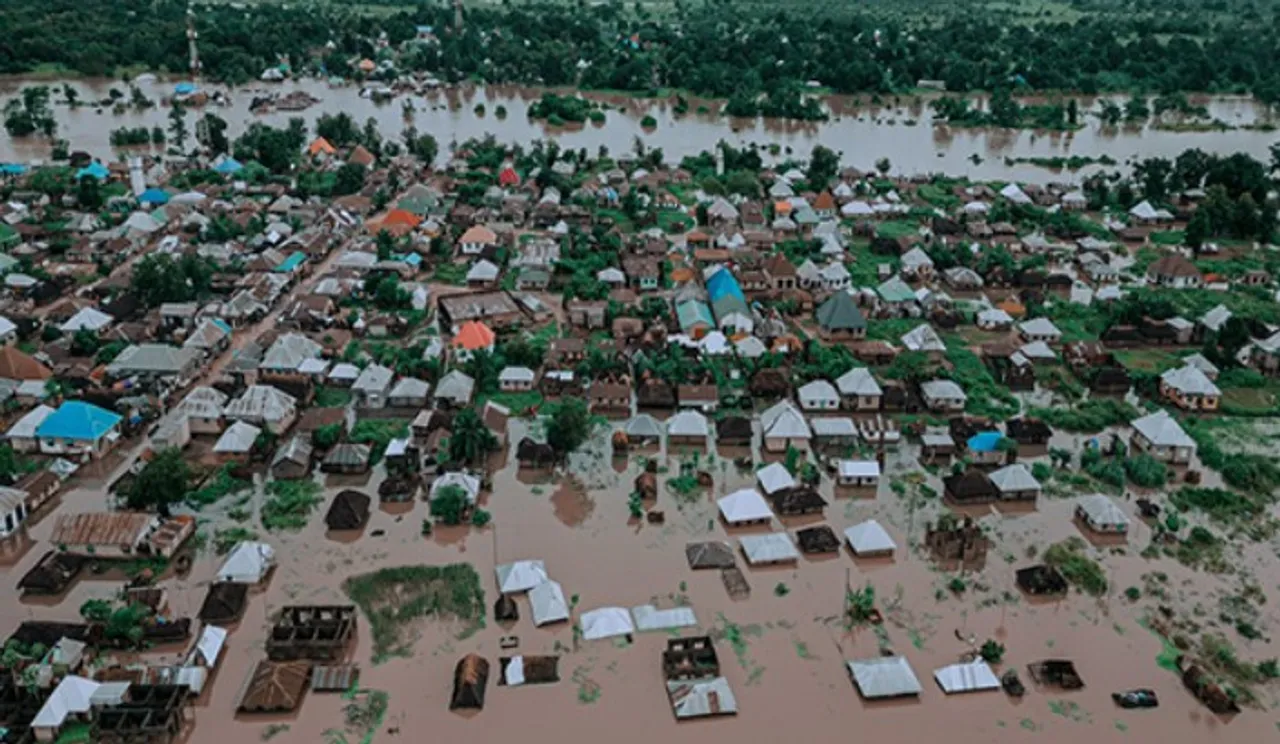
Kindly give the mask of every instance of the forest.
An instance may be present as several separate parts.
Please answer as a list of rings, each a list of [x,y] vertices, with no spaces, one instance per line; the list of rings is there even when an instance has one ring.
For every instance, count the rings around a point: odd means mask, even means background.
[[[352,58],[396,55],[401,69],[429,72],[444,79],[578,86],[653,94],[672,89],[732,99],[734,111],[815,118],[796,91],[813,86],[846,93],[891,93],[912,90],[921,80],[938,81],[957,92],[981,90],[1168,93],[1173,91],[1250,92],[1267,103],[1280,102],[1280,73],[1272,63],[1280,49],[1276,3],[1227,0],[1200,3],[1133,0],[1122,5],[1080,0],[1017,5],[974,2],[947,4],[925,0],[833,4],[712,1],[658,3],[516,2],[468,7],[462,32],[452,29],[452,7],[423,0],[376,0],[372,3],[214,4],[197,6],[196,20],[205,75],[218,81],[245,82],[286,57],[296,72],[348,73]],[[186,69],[185,0],[7,0],[0,4],[0,74],[45,71],[117,76],[124,70],[182,71]],[[415,41],[418,26],[432,26],[436,41]],[[375,50],[375,42],[384,31],[390,48]]]

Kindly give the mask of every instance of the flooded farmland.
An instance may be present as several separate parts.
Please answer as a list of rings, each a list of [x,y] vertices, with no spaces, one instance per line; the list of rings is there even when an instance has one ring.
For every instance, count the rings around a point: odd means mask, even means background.
[[[1030,736],[1052,741],[1248,740],[1274,736],[1276,713],[1250,708],[1230,721],[1212,715],[1186,692],[1175,674],[1157,665],[1162,642],[1138,623],[1154,610],[1155,601],[1125,599],[1123,588],[1144,585],[1144,573],[1166,571],[1167,603],[1180,613],[1213,612],[1224,579],[1137,555],[1151,540],[1151,528],[1135,521],[1126,545],[1101,548],[1111,590],[1098,600],[1075,591],[1063,601],[1030,601],[1015,588],[1012,573],[1051,543],[1080,533],[1071,518],[1072,501],[1043,498],[1032,512],[967,508],[995,541],[980,571],[942,572],[919,548],[926,523],[944,510],[937,498],[899,497],[889,483],[921,470],[911,445],[889,454],[877,493],[838,492],[825,477],[820,490],[829,503],[825,521],[837,532],[868,518],[880,519],[900,547],[893,559],[857,560],[848,552],[803,559],[794,567],[745,568],[751,599],[730,600],[717,571],[690,571],[683,550],[690,540],[730,540],[753,531],[728,528],[716,517],[715,499],[754,481],[727,457],[701,453],[695,466],[712,474],[714,486],[680,497],[665,485],[694,454],[660,451],[660,494],[655,508],[665,511],[665,525],[644,524],[628,517],[627,494],[646,457],[612,458],[606,429],[573,461],[574,476],[520,469],[511,455],[494,475],[492,493],[482,497],[494,520],[489,528],[439,528],[428,538],[419,534],[427,505],[377,509],[360,535],[325,535],[320,506],[304,531],[267,534],[280,559],[266,589],[252,594],[248,612],[232,629],[221,666],[197,705],[191,744],[256,740],[272,727],[274,742],[319,742],[344,725],[341,696],[308,693],[296,715],[231,717],[246,676],[261,657],[270,616],[286,603],[346,603],[340,584],[348,577],[387,566],[471,562],[479,572],[491,606],[494,563],[539,558],[581,611],[607,605],[690,605],[703,629],[717,636],[722,668],[739,702],[737,717],[675,723],[662,682],[660,655],[669,635],[641,632],[632,643],[576,640],[569,624],[534,629],[525,598],[518,599],[521,619],[509,628],[492,622],[471,636],[448,624],[422,623],[410,657],[373,664],[369,625],[362,615],[354,658],[361,666],[360,687],[389,692],[389,708],[377,741],[415,741],[422,737],[577,741],[602,736],[627,744],[649,741],[698,742],[709,736],[765,744],[800,734],[823,742],[858,735],[980,742]],[[931,679],[931,670],[958,661],[970,644],[957,638],[996,639],[1007,647],[1004,667],[1024,670],[1027,662],[1054,657],[1074,660],[1087,686],[1073,693],[1032,688],[1019,702],[995,691],[945,697]],[[491,677],[484,711],[448,712],[454,665],[467,652],[495,658],[506,635],[518,636],[520,654],[560,653],[560,683],[548,686],[496,687]],[[917,701],[863,702],[849,681],[843,660],[877,656],[884,647],[908,657],[925,689]],[[110,595],[120,583],[88,577],[55,602],[8,602],[1,611],[6,632],[27,618],[76,620],[82,601]],[[840,618],[846,584],[859,587],[872,583],[886,621],[880,630],[843,628]],[[220,559],[207,552],[186,580],[165,579],[177,615],[193,616]],[[1110,692],[1138,687],[1155,689],[1163,705],[1157,711],[1121,711],[1111,701]],[[88,482],[63,495],[59,513],[104,508],[103,485]],[[1270,546],[1249,546],[1239,566],[1259,578],[1276,575],[1277,560]],[[52,521],[47,517],[31,529],[35,545],[4,573],[12,583],[39,558]],[[344,487],[376,492],[379,474],[364,482],[327,483],[326,501]],[[205,529],[227,523],[225,504],[207,510]],[[778,520],[789,531],[824,521],[812,516]],[[1275,655],[1264,641],[1240,652],[1259,659]],[[512,420],[510,440],[519,441],[526,424]],[[1265,607],[1261,627],[1275,626],[1274,610]],[[936,475],[925,473],[924,482],[941,491]],[[949,586],[960,575],[966,588],[958,593]]]
[[[228,121],[233,137],[255,120],[282,126],[290,117],[301,116],[310,123],[324,113],[348,112],[359,122],[375,117],[384,136],[395,139],[407,124],[403,106],[413,105],[412,125],[440,140],[442,160],[448,157],[447,144],[492,133],[501,142],[527,144],[536,139],[555,139],[565,148],[630,152],[637,138],[673,161],[711,149],[721,140],[737,145],[778,146],[773,160],[806,156],[817,143],[843,152],[846,164],[869,170],[879,158],[888,158],[895,172],[909,174],[939,172],[981,179],[1014,179],[1033,183],[1079,177],[1081,173],[1057,172],[1026,164],[1007,165],[1005,158],[1110,157],[1121,163],[1130,158],[1173,157],[1190,147],[1223,155],[1241,151],[1266,161],[1275,133],[1253,129],[1196,132],[1104,126],[1089,116],[1083,129],[1071,133],[932,127],[931,113],[922,99],[905,97],[884,107],[861,105],[847,98],[829,98],[832,120],[818,123],[775,120],[735,120],[715,115],[716,101],[690,101],[693,110],[704,104],[708,112],[676,115],[673,99],[648,100],[619,96],[592,96],[611,105],[605,123],[555,129],[527,118],[528,108],[542,91],[513,86],[457,87],[422,95],[404,95],[383,104],[361,96],[359,87],[331,87],[319,80],[303,80],[229,91],[229,106],[211,108]],[[100,158],[111,159],[110,131],[124,127],[167,127],[167,107],[117,113],[85,104],[74,110],[61,104],[56,109],[60,136]],[[1211,117],[1234,127],[1256,124],[1267,114],[1249,98],[1215,97],[1196,101],[1205,104]],[[250,105],[257,94],[305,92],[321,102],[299,112],[251,113]],[[0,135],[0,160],[31,161],[49,157],[48,143],[40,140],[19,141]],[[103,101],[113,87],[128,95],[128,87],[116,80],[71,80],[82,101]],[[171,94],[173,84],[143,81],[138,88],[157,102]],[[0,80],[0,96],[8,95],[33,82],[13,78]],[[658,124],[650,130],[640,125],[647,114]],[[508,114],[500,119],[495,112],[502,105]],[[60,88],[64,81],[38,81]]]

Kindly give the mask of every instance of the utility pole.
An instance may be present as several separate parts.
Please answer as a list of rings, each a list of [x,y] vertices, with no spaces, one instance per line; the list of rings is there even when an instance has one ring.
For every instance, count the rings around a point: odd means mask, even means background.
[[[189,1],[186,14],[187,32],[190,76],[193,83],[199,81],[201,68],[197,43],[198,33],[195,28],[195,12],[193,4]]]

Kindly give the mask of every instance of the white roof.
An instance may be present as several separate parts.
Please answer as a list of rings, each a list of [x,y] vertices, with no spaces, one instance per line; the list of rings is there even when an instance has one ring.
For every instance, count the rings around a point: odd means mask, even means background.
[[[626,277],[622,271],[614,267],[607,267],[598,271],[596,277],[598,281],[609,283],[625,283]]]
[[[662,437],[665,425],[650,414],[641,413],[627,421],[623,426],[623,430],[628,436],[641,437]]]
[[[689,410],[683,410],[671,417],[666,423],[668,436],[704,437],[708,435],[709,429],[708,422],[705,416],[697,411]]]
[[[680,607],[664,610],[660,610],[652,605],[641,605],[630,608],[636,627],[640,632],[654,631],[696,626],[698,623],[692,607]]]
[[[869,397],[881,396],[883,391],[869,369],[862,367],[855,367],[839,377],[835,382],[841,394],[852,396]]]
[[[991,472],[988,476],[993,485],[1002,492],[1011,492],[1033,490],[1040,490],[1042,486],[1023,463],[1014,463]]]
[[[7,431],[6,436],[11,439],[16,438],[30,439],[35,437],[36,431],[46,418],[54,412],[54,408],[41,404],[25,414]]]
[[[812,420],[812,428],[815,436],[824,437],[850,437],[857,436],[858,431],[852,418],[842,417],[820,417]]]
[[[203,628],[200,638],[197,643],[196,650],[202,659],[205,666],[212,667],[216,666],[221,651],[225,644],[228,633],[225,629],[217,626],[207,625]]]
[[[86,307],[81,309],[74,315],[62,324],[59,329],[66,333],[73,333],[79,330],[86,330],[97,331],[109,325],[114,321],[113,317],[92,307]]]
[[[30,724],[33,728],[56,728],[62,725],[69,715],[86,713],[90,710],[92,697],[99,687],[99,683],[80,676],[71,675],[64,678],[53,691],[50,696]]]
[[[861,695],[869,699],[919,695],[921,686],[906,658],[901,656],[893,656],[851,661],[847,661],[847,667]]]
[[[1009,183],[1000,191],[1000,195],[1012,202],[1020,204],[1031,204],[1031,199],[1027,195],[1016,183]]]
[[[500,270],[496,265],[486,259],[481,259],[474,264],[469,270],[466,275],[467,281],[492,281],[498,278]]]
[[[952,399],[967,400],[967,397],[963,390],[958,384],[951,380],[930,380],[921,384],[921,391],[926,398],[935,399]]]
[[[766,438],[809,439],[812,435],[808,423],[800,412],[789,400],[782,400],[762,413],[761,418],[763,432]]]
[[[624,607],[605,607],[583,613],[580,618],[580,625],[582,629],[582,635],[585,640],[595,640],[634,633],[636,629],[630,614]]]
[[[280,422],[291,417],[296,412],[296,398],[270,385],[252,385],[239,397],[229,403],[222,412],[229,418],[260,420],[268,422]]]
[[[795,486],[796,482],[791,474],[783,464],[775,462],[767,465],[756,472],[757,480],[766,494],[772,494],[777,491]]]
[[[328,375],[328,379],[333,380],[338,380],[353,381],[359,377],[361,371],[356,365],[343,362],[333,366]]]
[[[719,499],[717,503],[720,513],[727,523],[734,524],[772,518],[773,514],[765,499],[754,489],[744,488]]]
[[[394,371],[381,365],[371,364],[363,370],[353,385],[353,389],[365,391],[380,392],[386,390],[394,377]]]
[[[470,376],[459,370],[454,369],[448,373],[438,381],[435,394],[436,399],[445,398],[457,401],[469,401],[473,394],[475,382]]]
[[[461,487],[466,494],[469,502],[474,504],[480,492],[481,482],[479,478],[466,472],[456,471],[440,475],[432,484],[430,488],[430,497],[434,498],[437,492],[442,488],[453,485]]]
[[[1000,681],[987,663],[981,659],[970,663],[959,663],[943,667],[934,671],[934,678],[942,690],[947,694],[998,689],[1000,685]]]
[[[847,203],[842,206],[840,211],[842,215],[847,217],[870,216],[874,214],[874,210],[866,201],[856,200]]]
[[[549,580],[543,560],[523,560],[499,565],[495,569],[500,593],[515,593],[527,591]]]
[[[868,520],[845,529],[844,534],[855,554],[874,553],[896,550],[896,545],[891,536],[877,520]]]
[[[725,714],[735,714],[737,710],[736,699],[726,678],[722,677],[689,680],[667,681],[667,690],[674,714],[677,719],[697,718]]]
[[[799,554],[789,535],[785,533],[771,533],[759,535],[747,535],[740,538],[739,542],[743,552],[746,556],[748,563],[768,563],[798,560]]]
[[[1098,525],[1128,525],[1130,520],[1121,508],[1110,498],[1102,494],[1094,494],[1080,498],[1076,506],[1085,513],[1090,523]]]
[[[0,337],[4,337],[13,333],[17,330],[17,326],[11,320],[4,316],[0,316]]]
[[[917,246],[908,251],[900,257],[900,262],[904,268],[934,267],[934,263],[930,256],[922,249]]]
[[[931,325],[924,323],[902,336],[901,340],[908,350],[915,351],[946,351],[946,345]]]
[[[878,462],[874,460],[861,461],[853,460],[840,460],[838,464],[838,472],[841,477],[850,478],[880,477],[880,467]]]
[[[798,391],[798,396],[802,403],[806,401],[831,401],[838,400],[839,395],[834,385],[826,380],[818,379],[810,382],[800,387]]]
[[[1028,335],[1061,337],[1061,332],[1053,322],[1047,318],[1040,317],[1025,321],[1019,324],[1019,328],[1023,333]]]
[[[1211,374],[1215,374],[1219,372],[1218,367],[1205,357],[1201,353],[1197,352],[1183,359],[1185,365],[1196,367],[1207,375]]]
[[[980,312],[977,317],[979,323],[994,325],[1003,325],[1012,324],[1013,318],[1005,310],[998,308],[989,308]]]
[[[1046,342],[1037,340],[1026,344],[1020,347],[1018,351],[1023,355],[1029,359],[1056,359],[1056,354]]]
[[[768,352],[765,344],[758,338],[754,336],[747,336],[736,343],[735,346],[738,354],[745,358],[757,358]]]
[[[298,366],[297,371],[302,374],[313,375],[324,374],[329,368],[329,362],[324,359],[304,359]]]
[[[1144,200],[1129,210],[1129,214],[1134,217],[1141,219],[1156,219],[1158,215],[1157,211],[1149,201]]]
[[[1204,314],[1200,320],[1201,324],[1210,330],[1219,331],[1225,322],[1232,317],[1232,313],[1225,305],[1219,304]]]
[[[224,431],[214,446],[214,453],[241,454],[250,451],[262,430],[257,427],[242,421],[236,421]]]
[[[1178,368],[1165,371],[1161,376],[1161,380],[1167,385],[1185,394],[1212,396],[1220,395],[1221,391],[1215,383],[1206,376],[1205,372],[1198,367],[1191,364]]]
[[[528,593],[532,615],[535,626],[564,621],[570,617],[569,608],[564,596],[562,588],[558,582],[548,580],[530,589]]]
[[[216,580],[222,582],[256,584],[260,582],[275,562],[274,549],[267,543],[247,541],[236,545],[218,571]]]
[[[399,398],[424,398],[428,395],[430,388],[430,384],[423,380],[411,377],[400,378],[392,388],[388,396],[394,399]]]
[[[499,375],[499,382],[532,382],[535,377],[535,372],[527,367],[515,366],[508,366],[503,369]]]
[[[1131,426],[1155,446],[1166,447],[1196,447],[1196,443],[1166,411],[1162,410],[1156,412],[1132,421]]]

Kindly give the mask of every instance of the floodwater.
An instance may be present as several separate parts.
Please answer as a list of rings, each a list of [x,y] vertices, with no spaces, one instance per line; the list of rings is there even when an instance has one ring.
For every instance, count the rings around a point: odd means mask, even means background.
[[[1010,179],[1033,182],[1077,179],[1089,171],[1056,172],[1025,164],[1006,166],[1005,158],[1107,155],[1122,163],[1130,158],[1173,157],[1190,147],[1221,154],[1245,152],[1265,161],[1276,134],[1262,131],[1169,132],[1150,129],[1107,129],[1090,116],[1084,129],[1070,133],[1017,130],[954,129],[930,125],[931,113],[921,99],[902,98],[900,107],[861,107],[849,98],[833,97],[827,101],[834,114],[829,122],[814,123],[774,120],[734,120],[695,111],[703,104],[715,112],[717,103],[692,100],[690,114],[676,117],[673,100],[648,101],[617,96],[594,96],[612,105],[605,123],[557,129],[527,119],[528,105],[540,95],[540,90],[514,86],[460,87],[378,103],[360,96],[359,87],[332,88],[322,81],[310,79],[271,85],[263,84],[230,91],[231,105],[214,109],[229,122],[233,137],[255,120],[282,126],[292,116],[303,116],[309,123],[323,113],[349,112],[359,123],[375,117],[384,137],[398,139],[407,122],[402,106],[408,101],[414,106],[413,123],[420,131],[432,133],[442,144],[441,159],[447,158],[447,144],[493,133],[501,142],[527,144],[538,139],[555,139],[563,148],[632,152],[637,138],[648,148],[660,148],[671,162],[713,148],[721,139],[740,147],[750,144],[777,145],[780,152],[766,161],[806,157],[817,143],[843,152],[845,164],[869,170],[879,158],[888,158],[895,174],[943,173],[989,180]],[[160,107],[115,115],[110,110],[85,105],[75,110],[58,106],[59,134],[76,148],[110,160],[109,131],[123,127],[167,127],[167,109]],[[1221,97],[1196,101],[1207,104],[1211,116],[1236,127],[1258,121],[1266,114],[1248,98]],[[303,90],[322,101],[304,111],[255,114],[248,110],[256,92],[286,93]],[[0,160],[33,161],[48,157],[48,143],[38,139],[17,141],[0,134]],[[127,87],[116,80],[66,80],[79,91],[81,101],[101,101],[113,86],[128,96]],[[172,93],[170,83],[142,82],[141,90],[157,102]],[[32,81],[9,77],[0,81],[0,96],[10,95]],[[646,113],[654,117],[658,126],[647,130],[640,125]],[[508,110],[503,120],[494,114],[499,104]],[[64,81],[38,81],[60,88]],[[475,108],[482,103],[486,109],[482,116]]]
[[[273,741],[304,744],[326,741],[325,731],[343,726],[342,699],[336,695],[307,694],[298,713],[283,717],[232,716],[246,676],[260,657],[270,616],[285,604],[345,602],[340,586],[346,577],[386,566],[469,561],[478,569],[492,607],[494,563],[537,558],[583,611],[603,606],[689,602],[704,629],[714,633],[735,625],[746,642],[739,653],[724,639],[716,643],[722,666],[738,700],[737,717],[676,723],[666,700],[660,661],[666,633],[638,634],[631,646],[606,641],[575,643],[570,625],[534,629],[525,599],[518,600],[521,618],[511,629],[493,623],[464,640],[458,627],[424,622],[412,656],[373,666],[369,628],[363,617],[353,658],[361,664],[360,686],[390,693],[388,714],[374,741],[456,740],[545,742],[607,739],[622,744],[662,741],[689,744],[715,740],[771,744],[801,735],[813,742],[845,741],[854,731],[867,740],[985,742],[1033,734],[1050,741],[1249,741],[1274,736],[1277,712],[1250,709],[1228,721],[1212,715],[1186,693],[1175,675],[1156,666],[1160,640],[1137,624],[1155,601],[1130,602],[1121,593],[1151,570],[1168,572],[1169,604],[1182,616],[1202,606],[1201,623],[1213,623],[1217,595],[1230,583],[1165,560],[1150,563],[1136,555],[1150,541],[1151,529],[1136,520],[1126,548],[1102,551],[1112,591],[1100,600],[1074,593],[1062,602],[1030,603],[1014,588],[1013,570],[1029,563],[1028,551],[1080,533],[1070,519],[1071,501],[1043,498],[1035,510],[1002,514],[992,509],[972,509],[996,541],[981,571],[964,574],[972,587],[960,597],[945,588],[955,574],[943,572],[917,550],[926,523],[944,509],[936,499],[918,501],[914,510],[888,487],[891,479],[919,470],[911,445],[889,453],[884,481],[875,496],[837,494],[825,478],[826,522],[837,532],[872,516],[885,524],[900,546],[893,560],[856,560],[847,552],[800,561],[795,567],[743,569],[753,591],[745,602],[728,598],[717,571],[690,571],[683,556],[686,541],[736,538],[716,517],[714,498],[752,483],[726,456],[700,455],[697,468],[712,473],[714,487],[684,499],[662,486],[656,507],[667,515],[663,526],[630,520],[626,498],[647,457],[611,458],[605,430],[586,451],[574,457],[572,480],[559,473],[521,471],[512,456],[494,475],[492,493],[484,497],[494,520],[488,529],[457,528],[421,537],[424,502],[393,510],[376,508],[360,536],[326,537],[321,516],[336,491],[353,487],[375,494],[380,474],[363,483],[330,481],[307,530],[266,536],[276,546],[280,565],[231,634],[219,670],[195,710],[196,726],[188,744],[257,740],[270,723],[289,724]],[[909,659],[924,689],[918,701],[862,702],[849,680],[842,660],[877,656],[880,642],[870,628],[847,633],[838,622],[846,584],[875,586],[889,646]],[[1030,691],[1016,703],[999,691],[945,697],[931,679],[932,669],[956,662],[969,647],[956,634],[997,639],[1008,648],[1004,666],[1017,668]],[[562,653],[558,685],[511,688],[496,685],[500,636],[518,635],[520,654]],[[83,600],[112,595],[120,582],[82,579],[59,604],[0,603],[0,632],[7,633],[23,619],[74,619]],[[493,663],[485,710],[463,714],[448,711],[454,664],[472,651]],[[1024,664],[1049,656],[1074,659],[1087,686],[1074,693],[1035,689]],[[187,581],[166,577],[174,612],[194,616],[219,559],[210,554],[200,557]],[[1137,686],[1156,690],[1162,706],[1153,712],[1115,709],[1109,693]],[[0,570],[9,586],[40,557],[53,520],[47,516],[31,529],[34,546],[14,565]],[[103,509],[103,484],[89,482],[63,495],[60,511]],[[1277,575],[1275,551],[1258,544],[1247,549],[1237,564],[1259,577]],[[1243,657],[1256,660],[1276,655],[1262,641],[1252,648],[1226,628]],[[662,484],[693,457],[663,451],[653,455],[667,469]],[[206,531],[226,522],[225,505],[208,510]],[[510,442],[519,441],[528,428],[519,420],[511,423]],[[1272,601],[1257,625],[1277,627]],[[817,521],[811,517],[774,525],[792,530]],[[929,485],[941,492],[936,475],[925,475]]]

